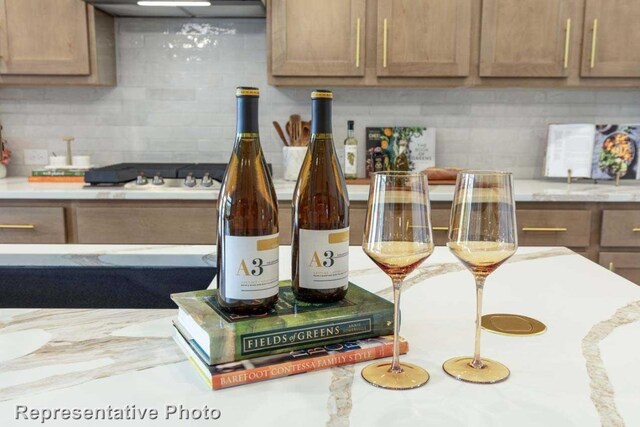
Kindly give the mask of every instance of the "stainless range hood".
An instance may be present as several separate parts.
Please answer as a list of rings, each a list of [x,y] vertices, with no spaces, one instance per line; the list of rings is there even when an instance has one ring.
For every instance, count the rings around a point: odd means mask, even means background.
[[[105,12],[118,17],[178,17],[187,18],[191,17],[200,18],[265,18],[264,0],[208,0],[200,3],[210,3],[210,5],[197,6],[191,5],[195,0],[177,0],[171,1],[160,0],[152,2],[142,2],[138,0],[84,0],[88,3]],[[166,3],[171,5],[145,6],[138,3]]]

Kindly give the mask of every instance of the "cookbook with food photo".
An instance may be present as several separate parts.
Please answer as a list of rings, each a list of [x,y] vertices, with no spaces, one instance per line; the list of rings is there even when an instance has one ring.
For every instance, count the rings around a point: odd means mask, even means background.
[[[640,141],[640,124],[630,125],[619,125],[604,124],[600,125],[596,125],[596,129],[593,155],[592,162],[592,179],[605,180],[615,179],[619,173],[620,179],[640,179],[640,172],[638,164],[639,157],[638,152]]]

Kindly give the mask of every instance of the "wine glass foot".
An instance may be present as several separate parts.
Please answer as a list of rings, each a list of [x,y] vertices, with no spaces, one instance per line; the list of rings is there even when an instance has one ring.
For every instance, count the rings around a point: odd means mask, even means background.
[[[447,360],[443,365],[443,369],[446,373],[455,378],[462,381],[479,384],[491,384],[501,382],[505,380],[509,377],[510,373],[509,369],[504,365],[492,359],[482,358],[483,368],[475,368],[471,366],[472,357],[458,357]]]
[[[429,373],[424,369],[413,364],[401,362],[402,372],[390,372],[391,362],[374,362],[363,369],[361,373],[362,377],[368,382],[374,386],[386,389],[399,390],[404,390],[417,388],[422,386],[428,382],[430,377]]]

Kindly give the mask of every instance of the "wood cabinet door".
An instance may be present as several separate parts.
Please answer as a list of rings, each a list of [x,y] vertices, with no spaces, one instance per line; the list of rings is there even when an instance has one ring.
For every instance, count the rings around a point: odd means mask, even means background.
[[[480,66],[480,76],[489,77],[563,77],[568,75],[568,60],[571,28],[569,0],[483,0],[481,31]]]
[[[640,77],[640,0],[587,0],[586,4],[583,37],[583,46],[581,72],[581,77]]]
[[[377,51],[377,76],[445,76],[465,76],[469,75],[471,19],[471,0],[378,0]]]
[[[273,76],[364,76],[365,28],[365,0],[271,0],[270,5],[271,67]]]
[[[622,252],[601,252],[599,256],[599,264],[604,267],[637,284],[640,285],[640,253]]]
[[[86,75],[90,74],[87,10],[87,5],[81,0],[0,0],[0,74],[41,75]]]

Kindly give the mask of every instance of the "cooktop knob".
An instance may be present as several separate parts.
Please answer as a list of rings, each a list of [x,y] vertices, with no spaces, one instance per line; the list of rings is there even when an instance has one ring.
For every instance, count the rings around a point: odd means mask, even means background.
[[[152,181],[152,185],[156,185],[157,186],[162,185],[165,183],[163,178],[160,174],[159,172],[155,174]]]
[[[206,173],[205,173],[201,181],[201,186],[206,187],[211,187],[213,184],[213,180],[208,172]]]
[[[136,179],[136,185],[143,186],[141,185],[145,185],[149,182],[148,181],[146,177],[143,172],[140,172]]]
[[[194,178],[192,173],[189,173],[185,179],[184,182],[184,186],[188,187],[190,188],[195,186],[196,184],[196,179]]]

